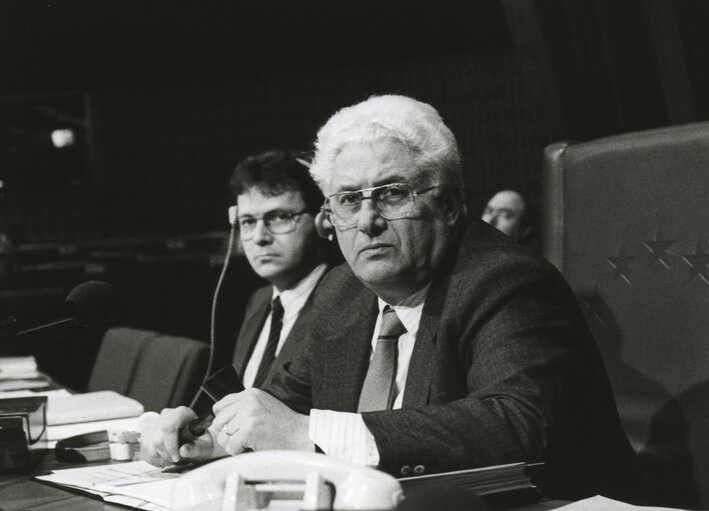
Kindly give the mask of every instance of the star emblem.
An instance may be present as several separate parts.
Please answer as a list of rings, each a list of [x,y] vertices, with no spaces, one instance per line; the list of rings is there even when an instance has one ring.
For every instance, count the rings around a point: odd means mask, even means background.
[[[701,241],[698,241],[694,254],[683,255],[682,257],[685,261],[700,278],[707,284],[709,284],[709,254],[704,253],[701,245]]]
[[[643,243],[650,252],[655,260],[659,262],[667,269],[669,269],[669,256],[666,251],[675,243],[675,240],[665,240],[661,232],[656,237],[657,239],[653,241],[643,241]]]
[[[607,302],[606,298],[596,289],[590,292],[582,293],[578,295],[579,299],[587,309],[588,315],[596,319],[600,324],[606,324],[602,316]]]
[[[607,257],[606,260],[614,270],[614,279],[619,277],[623,279],[627,284],[631,284],[629,276],[628,266],[638,257],[625,254],[625,248],[621,247],[620,253],[616,256]]]

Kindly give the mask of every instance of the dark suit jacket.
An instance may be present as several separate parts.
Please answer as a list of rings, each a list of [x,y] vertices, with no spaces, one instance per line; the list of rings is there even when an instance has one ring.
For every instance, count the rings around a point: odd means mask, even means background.
[[[247,365],[260,334],[265,321],[270,311],[270,306],[273,290],[272,286],[266,286],[257,290],[251,297],[247,305],[243,321],[241,325],[235,347],[233,364],[238,374],[243,377]],[[267,387],[274,373],[278,370],[279,366],[292,360],[294,355],[303,346],[312,307],[313,297],[317,289],[317,285],[303,306],[276,359],[270,368],[268,374],[261,387]]]
[[[485,223],[475,221],[468,228],[433,281],[425,303],[407,377],[402,410],[363,413],[363,419],[375,439],[380,455],[379,468],[395,475],[407,474],[413,466],[428,473],[522,461],[547,463],[545,475],[537,480],[548,497],[578,498],[599,492],[625,498],[621,491],[635,457],[622,430],[604,365],[568,286],[556,269],[536,254],[518,247]],[[346,265],[337,267],[323,280],[314,304],[306,348],[272,380],[271,391],[297,411],[308,413],[311,408],[355,412],[369,361],[371,338],[377,315],[376,296],[361,284]]]
[[[272,286],[263,286],[255,290],[244,307],[239,299],[245,289],[253,288],[254,282],[261,282],[244,259],[241,270],[234,273],[236,280],[225,286],[216,317],[216,363],[212,373],[227,365],[233,365],[242,378],[266,318],[270,311],[270,302],[272,295]],[[313,298],[324,278],[321,278],[301,309],[292,328],[261,387],[267,388],[273,375],[283,363],[291,361],[296,351],[302,348],[311,313]],[[199,414],[210,409],[214,402],[201,390],[193,400],[190,406]],[[325,275],[332,267],[328,264]]]

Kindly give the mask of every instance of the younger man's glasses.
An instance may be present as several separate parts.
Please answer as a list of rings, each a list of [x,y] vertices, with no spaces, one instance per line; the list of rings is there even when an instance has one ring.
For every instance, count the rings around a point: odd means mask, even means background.
[[[239,233],[242,240],[250,240],[254,235],[258,221],[262,220],[266,229],[273,234],[285,234],[294,231],[301,216],[310,211],[304,208],[304,210],[293,212],[278,210],[270,211],[261,216],[242,215],[238,217]]]

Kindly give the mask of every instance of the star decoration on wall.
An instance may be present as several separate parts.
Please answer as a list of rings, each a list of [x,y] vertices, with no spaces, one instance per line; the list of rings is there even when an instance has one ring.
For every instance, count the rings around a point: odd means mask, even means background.
[[[653,241],[643,241],[643,243],[653,256],[655,260],[660,262],[666,269],[669,269],[669,256],[666,251],[677,241],[675,240],[668,240],[664,238],[661,232],[658,232],[656,237],[657,239]]]
[[[694,254],[683,255],[682,257],[685,261],[700,278],[707,284],[709,284],[709,254],[704,252],[701,245],[701,241],[698,241]]]
[[[603,319],[603,312],[606,307],[606,298],[601,294],[599,290],[595,289],[592,292],[579,295],[579,299],[586,308],[589,316],[592,317],[600,323],[605,325],[605,321]]]
[[[614,270],[614,279],[619,277],[623,279],[627,284],[631,284],[629,276],[628,266],[638,257],[627,255],[624,247],[621,247],[619,254],[616,256],[607,257],[606,260]]]

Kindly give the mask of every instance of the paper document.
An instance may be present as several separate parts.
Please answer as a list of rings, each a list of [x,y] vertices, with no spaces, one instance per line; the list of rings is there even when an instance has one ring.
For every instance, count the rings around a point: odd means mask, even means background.
[[[22,356],[18,357],[0,357],[0,378],[30,378],[39,376],[39,374],[35,358],[32,356]]]
[[[120,430],[127,431],[139,431],[139,417],[131,417],[129,418],[117,419],[102,421],[98,421],[52,426],[48,426],[47,433],[48,448],[54,448],[57,441],[73,436],[88,433],[99,431],[116,431]]]
[[[27,378],[23,377],[13,377],[11,378],[0,378],[0,392],[24,390],[27,389],[43,389],[50,388],[52,384],[46,378],[40,377],[31,377]]]
[[[34,477],[37,480],[83,491],[102,497],[103,501],[126,505],[139,509],[155,511],[167,511],[170,507],[170,502],[174,480],[181,475],[173,472],[166,472],[143,461],[116,463],[105,465],[59,470],[55,470],[52,474]]]
[[[66,397],[53,399],[48,403],[47,422],[49,426],[84,422],[105,420],[139,416],[144,411],[143,407],[138,401],[121,395],[113,391],[100,391],[73,395]]]
[[[0,394],[0,398],[30,397],[39,396],[46,396],[49,404],[53,399],[67,397],[73,395],[65,389],[54,389],[52,390],[41,390],[37,391],[29,390],[18,390],[3,392]]]
[[[644,506],[636,506],[611,499],[599,495],[582,500],[557,508],[558,510],[571,511],[678,511],[677,508],[654,507]]]

